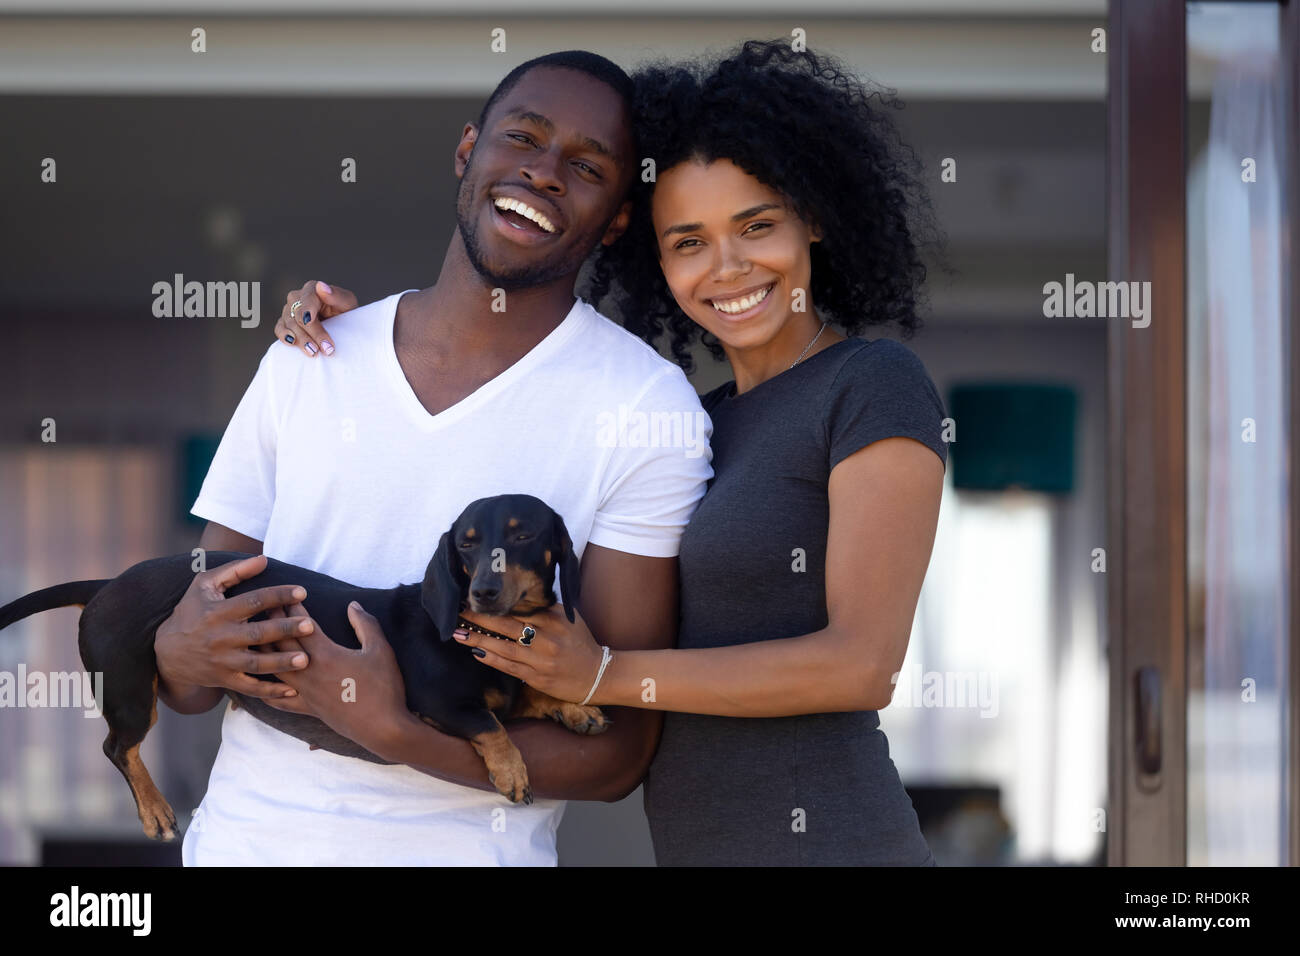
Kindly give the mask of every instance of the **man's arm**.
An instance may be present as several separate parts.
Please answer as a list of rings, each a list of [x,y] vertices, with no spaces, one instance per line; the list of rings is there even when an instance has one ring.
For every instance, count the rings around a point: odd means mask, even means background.
[[[510,735],[528,766],[533,795],[540,798],[616,801],[630,794],[642,781],[657,748],[663,718],[661,712],[634,708],[610,708],[612,727],[597,737],[577,735],[552,721],[520,720],[509,723]],[[644,557],[589,544],[582,560],[582,615],[596,639],[616,650],[643,650],[669,648],[675,645],[678,617],[677,558]],[[445,735],[415,719],[402,721],[370,749],[382,758],[407,765],[430,775],[483,790],[494,790],[482,760],[467,741]]]
[[[254,580],[267,567],[261,541],[246,532],[255,532],[264,537],[274,508],[276,467],[283,396],[276,384],[276,354],[286,351],[278,344],[270,345],[227,425],[191,512],[208,520],[200,541],[202,548],[238,550],[253,555],[196,573],[171,614],[156,630],[153,644],[158,671],[160,696],[167,705],[183,713],[202,712],[220,702],[223,688],[262,699],[296,696],[296,691],[277,682],[260,681],[249,675],[286,674],[307,665],[306,654],[257,650],[284,638],[312,633],[313,623],[288,619],[282,612],[307,596],[304,588],[293,585],[261,587],[228,599],[228,591],[240,583]],[[250,620],[265,615],[267,620]]]
[[[217,523],[208,521],[202,534],[198,546],[209,551],[231,551],[262,554],[263,542],[256,540]]]

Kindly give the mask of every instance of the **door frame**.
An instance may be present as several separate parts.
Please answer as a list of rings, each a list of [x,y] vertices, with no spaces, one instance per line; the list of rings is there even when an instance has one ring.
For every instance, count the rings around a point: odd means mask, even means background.
[[[1186,282],[1186,124],[1187,102],[1186,0],[1111,0],[1108,25],[1108,269],[1110,279],[1152,282],[1151,325],[1134,329],[1128,319],[1109,319],[1107,348],[1108,574],[1109,679],[1107,857],[1109,865],[1187,865],[1187,684],[1189,652],[1187,611]],[[1288,269],[1284,293],[1290,380],[1288,553],[1292,580],[1300,570],[1300,335],[1300,285]],[[1289,621],[1288,863],[1300,863],[1300,700],[1300,601],[1292,593]],[[1281,64],[1284,71],[1283,154],[1288,170],[1300,170],[1300,0],[1281,0]],[[1288,183],[1289,256],[1300,257],[1300,183]],[[1140,723],[1150,743],[1140,755]]]

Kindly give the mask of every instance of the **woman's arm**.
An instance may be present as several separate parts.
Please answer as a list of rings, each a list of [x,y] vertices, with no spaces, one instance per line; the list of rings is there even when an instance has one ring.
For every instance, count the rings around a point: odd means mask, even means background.
[[[826,576],[828,624],[825,629],[798,637],[716,648],[617,651],[590,703],[724,716],[761,717],[881,709],[887,706],[906,652],[918,598],[933,547],[944,476],[944,463],[926,445],[906,437],[876,441],[842,460],[831,472],[829,487],[830,513]],[[552,612],[535,621],[540,635],[526,648],[470,633],[463,642],[482,649],[484,661],[560,699],[582,701],[595,677],[602,653],[584,626],[572,625]],[[520,628],[515,620],[467,614],[468,618],[494,629]]]

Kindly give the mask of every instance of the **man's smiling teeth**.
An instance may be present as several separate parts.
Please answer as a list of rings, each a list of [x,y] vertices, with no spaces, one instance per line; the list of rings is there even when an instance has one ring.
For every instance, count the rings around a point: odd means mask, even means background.
[[[714,308],[727,314],[737,314],[752,308],[765,299],[775,285],[773,284],[750,295],[739,299],[727,301],[709,300]]]
[[[505,197],[494,199],[494,205],[499,209],[512,211],[532,221],[548,233],[555,233],[555,227],[544,215],[526,204],[514,199]]]

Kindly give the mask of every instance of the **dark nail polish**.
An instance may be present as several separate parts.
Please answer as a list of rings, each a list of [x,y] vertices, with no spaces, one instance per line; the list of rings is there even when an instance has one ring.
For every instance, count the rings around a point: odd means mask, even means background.
[[[286,334],[285,339],[286,343],[292,344],[295,340],[293,334]]]
[[[477,648],[472,648],[472,651],[475,656],[479,658],[486,658],[486,652],[481,648]]]
[[[303,325],[311,323],[311,314],[308,310],[304,312]]]

